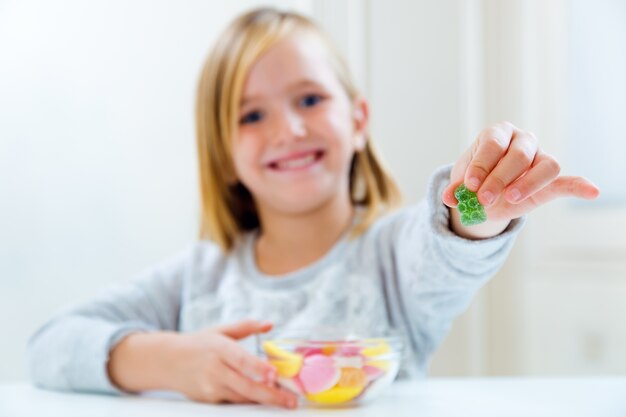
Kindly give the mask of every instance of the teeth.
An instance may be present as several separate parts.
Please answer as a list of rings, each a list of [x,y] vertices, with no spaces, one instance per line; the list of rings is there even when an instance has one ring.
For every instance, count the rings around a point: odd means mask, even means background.
[[[285,161],[281,161],[276,164],[278,169],[290,169],[299,168],[310,164],[315,161],[315,154],[310,154],[307,156],[296,159],[293,159]]]

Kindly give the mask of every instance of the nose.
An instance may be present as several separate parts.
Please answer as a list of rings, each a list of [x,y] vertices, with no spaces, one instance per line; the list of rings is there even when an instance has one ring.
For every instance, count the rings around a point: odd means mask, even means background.
[[[279,111],[275,112],[273,119],[271,135],[272,141],[274,145],[277,145],[294,141],[304,138],[306,133],[305,123],[302,116],[292,109],[285,108]]]

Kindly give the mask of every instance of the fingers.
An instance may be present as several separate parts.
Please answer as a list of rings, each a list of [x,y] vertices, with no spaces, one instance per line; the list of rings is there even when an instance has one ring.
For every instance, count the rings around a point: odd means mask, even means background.
[[[463,182],[463,177],[470,162],[472,157],[472,149],[468,148],[462,155],[459,160],[452,169],[451,174],[451,181],[442,194],[442,201],[448,206],[453,208],[457,206],[458,202],[454,196],[454,191],[459,184]]]
[[[454,190],[457,186],[451,184],[443,191],[442,196],[442,200],[446,206],[453,208],[455,208],[458,204],[458,202],[454,196]]]
[[[520,131],[511,124],[507,122],[503,122],[483,130],[479,135],[476,148],[471,161],[468,166],[464,178],[464,183],[469,190],[476,192],[484,182],[505,154],[515,134]]]
[[[485,129],[481,132],[471,148],[467,149],[453,168],[451,174],[451,182],[442,193],[442,200],[448,207],[455,207],[458,203],[454,195],[454,191],[462,182],[472,191],[476,191],[488,175],[505,153],[512,139],[513,134],[516,129],[510,122],[503,122]]]
[[[530,170],[524,175],[508,186],[504,193],[505,199],[512,204],[517,204],[523,201],[530,196],[542,189],[558,177],[560,170],[560,165],[553,157],[540,151],[537,155]]]
[[[512,204],[507,201],[502,201],[499,207],[488,216],[495,220],[502,218],[517,218],[532,210],[557,198],[564,197],[576,197],[586,199],[593,199],[599,196],[599,189],[592,183],[588,180],[582,177],[570,176],[563,176],[557,178],[545,187],[516,204]]]
[[[222,400],[220,401],[236,404],[252,404],[255,402],[250,399],[238,393],[227,387],[222,387],[222,394],[221,396]]]
[[[276,370],[274,366],[251,354],[235,341],[225,337],[216,342],[216,348],[222,353],[221,358],[227,365],[244,375],[257,379],[267,383],[273,383],[276,379]]]
[[[599,189],[585,178],[579,177],[559,177],[560,166],[556,159],[540,150],[537,139],[534,134],[519,129],[507,122],[502,122],[482,131],[472,147],[465,152],[452,169],[450,183],[442,193],[441,199],[448,207],[456,207],[458,203],[453,192],[462,182],[472,191],[476,192],[480,203],[487,208],[491,219],[508,219],[517,217],[548,201],[560,197],[575,197],[594,200],[599,194]]]
[[[554,199],[561,197],[576,197],[590,200],[598,197],[600,192],[597,186],[596,186],[584,177],[572,176],[563,176],[557,178],[550,184],[533,195],[532,194],[532,199],[536,206],[544,204]]]
[[[235,323],[218,327],[216,330],[221,333],[233,339],[241,339],[257,333],[264,333],[272,329],[272,323],[266,322],[261,322],[254,320],[246,320]]]
[[[477,193],[479,201],[486,206],[493,204],[496,200],[509,185],[517,179],[526,174],[533,164],[538,150],[538,143],[534,134],[517,130],[514,134],[509,148],[506,153],[484,180]]]
[[[297,404],[297,399],[295,394],[282,390],[273,386],[268,386],[250,379],[242,375],[236,371],[226,366],[222,373],[223,373],[222,379],[225,386],[240,396],[247,398],[257,403],[288,408],[295,408]]]
[[[546,155],[538,171],[520,183],[526,188],[527,193],[522,196],[522,191],[517,187],[508,187],[513,183],[526,177],[532,167],[542,161],[536,160],[539,150],[538,141],[534,134],[519,129],[506,121],[482,131],[472,151],[471,159],[466,168],[463,180],[468,189],[476,192],[480,203],[487,207],[491,205],[507,190],[507,201],[513,203],[529,196],[528,190],[536,191],[547,184],[558,175],[558,165],[554,159]],[[453,195],[454,190],[458,184],[453,181],[442,195],[443,202],[450,207],[455,207],[457,202]],[[462,163],[457,163],[454,169],[462,169],[466,158],[461,158]],[[456,177],[451,175],[452,180]]]

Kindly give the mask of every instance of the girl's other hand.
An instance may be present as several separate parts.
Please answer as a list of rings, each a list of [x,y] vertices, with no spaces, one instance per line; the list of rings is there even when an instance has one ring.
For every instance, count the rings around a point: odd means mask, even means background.
[[[272,323],[265,323],[249,320],[233,324],[181,335],[180,359],[177,368],[176,390],[196,401],[214,403],[226,402],[231,403],[256,403],[291,408],[296,408],[298,398],[292,393],[276,387],[276,368],[245,350],[237,341],[252,335],[269,331],[272,327]]]
[[[488,223],[506,226],[510,220],[517,218],[554,199],[561,197],[575,197],[594,200],[599,194],[599,189],[587,179],[579,176],[559,176],[560,166],[556,159],[542,150],[534,134],[520,129],[508,122],[501,122],[483,130],[472,145],[455,164],[451,173],[450,184],[442,193],[442,200],[448,207],[455,207],[459,203],[454,196],[454,190],[463,182],[469,190],[476,192],[480,203],[485,207]],[[482,224],[473,228],[489,228],[489,224]]]
[[[276,371],[273,366],[245,350],[237,341],[252,335],[269,331],[273,324],[247,320],[230,325],[207,329],[191,333],[181,333],[168,331],[154,332],[139,332],[128,335],[111,350],[107,368],[108,374],[112,384],[123,390],[130,392],[139,392],[151,390],[166,390],[178,392],[195,401],[213,403],[256,403],[279,406],[287,408],[296,408],[298,398],[292,393],[276,387]]]

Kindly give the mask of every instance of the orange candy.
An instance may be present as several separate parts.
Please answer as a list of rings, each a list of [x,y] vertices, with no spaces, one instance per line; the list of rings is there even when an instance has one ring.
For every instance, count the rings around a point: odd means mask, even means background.
[[[338,382],[338,386],[343,387],[364,387],[367,382],[367,377],[365,373],[362,369],[356,368],[342,368],[340,378]]]
[[[321,348],[322,353],[327,356],[330,356],[334,354],[336,350],[336,346],[331,344],[327,345],[326,345]]]

